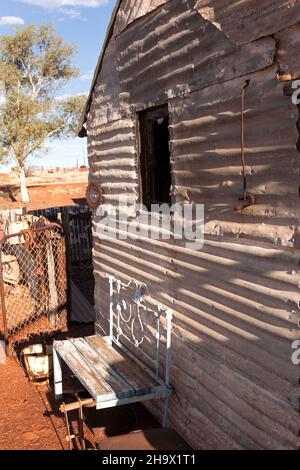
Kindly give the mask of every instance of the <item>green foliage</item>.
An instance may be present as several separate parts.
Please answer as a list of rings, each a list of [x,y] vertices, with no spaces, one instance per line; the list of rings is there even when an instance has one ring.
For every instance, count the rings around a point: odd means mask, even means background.
[[[4,35],[0,38],[0,159],[9,162],[19,169],[24,169],[26,161],[35,152],[43,150],[47,139],[66,137],[75,134],[76,125],[84,104],[85,96],[78,96],[61,99],[54,99],[58,91],[72,78],[78,76],[78,70],[72,66],[72,59],[76,51],[76,47],[65,43],[62,37],[56,35],[55,28],[51,25],[43,25],[38,28],[33,25],[16,30],[14,36]]]

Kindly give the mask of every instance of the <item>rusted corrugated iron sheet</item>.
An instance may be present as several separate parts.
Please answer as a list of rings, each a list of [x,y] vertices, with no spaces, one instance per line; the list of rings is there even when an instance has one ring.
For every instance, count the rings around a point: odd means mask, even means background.
[[[291,274],[296,269],[299,252],[289,252],[276,248],[229,239],[221,241],[216,237],[208,237],[203,251],[195,252],[164,242],[145,240],[133,241],[110,240],[102,238],[97,242],[94,260],[96,276],[96,305],[99,325],[106,325],[101,318],[107,317],[107,282],[103,273],[112,273],[127,280],[132,277],[148,284],[152,296],[164,305],[173,307],[175,317],[175,324],[173,336],[173,365],[171,381],[178,395],[171,402],[170,425],[180,431],[195,448],[296,448],[299,444],[297,433],[299,428],[298,401],[298,370],[291,362],[291,340],[299,335],[298,327],[290,321],[293,309],[297,309],[299,273]],[[160,410],[153,410],[160,417]]]
[[[176,391],[170,405],[170,426],[178,430],[196,449],[295,449],[299,447],[299,368],[291,363],[292,340],[299,337],[300,300],[299,239],[297,232],[299,223],[299,155],[296,149],[298,110],[283,92],[283,84],[276,80],[278,63],[273,64],[274,38],[269,38],[238,48],[210,23],[203,22],[199,14],[191,8],[197,1],[179,1],[166,3],[133,22],[115,39],[113,33],[98,81],[88,124],[89,159],[92,167],[91,176],[103,186],[104,203],[116,204],[119,198],[129,197],[130,202],[138,200],[139,188],[136,110],[169,99],[174,198],[178,201],[188,200],[206,204],[206,242],[202,251],[190,250],[180,241],[114,239],[98,233],[101,219],[94,217],[94,268],[96,280],[95,295],[98,328],[107,327],[108,307],[107,272],[125,280],[133,278],[147,284],[153,298],[174,310],[173,365],[171,381]],[[240,146],[241,110],[241,90],[247,79],[251,81],[245,92],[245,153],[248,188],[255,196],[257,202],[240,213],[234,211],[242,191]],[[163,410],[155,403],[150,409],[160,420]],[[258,19],[252,26],[255,36],[260,24]],[[127,6],[133,10],[136,2],[132,0]],[[118,83],[115,65],[123,82]],[[289,13],[284,11],[281,17],[285,21]],[[217,10],[222,2],[213,2]],[[271,16],[275,18],[279,11],[275,9]]]
[[[117,54],[115,40],[112,38],[106,49],[100,75],[101,78],[98,77],[94,92],[94,97],[89,116],[89,120],[91,119],[95,120],[99,124],[110,122],[119,119],[122,115],[119,102],[120,89],[119,80],[116,70]]]
[[[70,284],[71,290],[71,298],[72,306],[71,317],[71,321],[81,323],[88,323],[95,322],[96,317],[95,310],[87,300],[73,281],[72,280]]]
[[[126,27],[136,20],[148,14],[163,4],[168,2],[168,0],[138,0],[134,2],[131,0],[122,0],[120,8],[117,17],[115,32],[116,35],[120,34]]]
[[[140,110],[174,97],[246,74],[265,68],[273,63],[275,54],[275,41],[272,37],[262,39],[251,44],[240,47],[235,46],[225,35],[208,22],[204,21],[192,7],[195,1],[179,0],[175,4],[168,2],[130,26],[115,40],[115,32],[106,49],[94,93],[94,99],[88,120],[96,121],[98,125],[119,119],[135,110]]]
[[[135,136],[136,138],[136,123],[135,118],[130,117],[101,126],[97,126],[97,121],[92,119],[89,132],[89,159],[93,169],[93,178],[97,178],[101,185],[103,191],[104,203],[116,205],[119,200],[119,196],[128,198],[128,203],[133,203],[137,200],[138,190],[138,181],[136,169],[137,161]]]
[[[147,283],[152,296],[175,311],[172,382],[177,392],[182,408],[175,397],[171,404],[170,425],[178,429],[195,448],[296,448],[299,444],[297,433],[300,425],[298,411],[298,369],[291,362],[291,341],[300,336],[297,324],[299,317],[299,282],[298,259],[300,251],[257,242],[257,233],[252,233],[253,239],[244,241],[234,236],[227,238],[207,235],[204,250],[197,252],[188,250],[178,242],[112,240],[96,234],[98,221],[94,218],[95,247],[94,262],[96,281],[95,298],[99,329],[106,326],[108,298],[106,273],[114,274],[126,280],[133,278]],[[132,198],[137,197],[136,184],[136,151],[134,137],[135,119],[129,118],[96,129],[93,136],[94,155],[102,168],[95,173],[105,187],[105,202],[115,203],[117,196],[128,194],[127,184],[131,182],[134,188]],[[179,150],[187,163],[196,156],[188,145],[184,151],[175,145],[186,137],[185,132],[189,129],[188,139],[192,144],[193,136],[207,135],[207,128],[202,128],[205,118],[189,128],[188,103],[180,103],[175,99],[171,113],[174,159],[180,159]],[[239,121],[234,112],[223,111],[236,99],[239,103],[241,81],[238,85],[234,83],[219,101],[219,109],[209,108],[208,94],[200,101],[200,93],[194,97],[192,119],[207,106],[209,116],[226,116],[230,120],[210,129],[212,135],[230,128],[229,134],[239,136]],[[272,68],[268,73],[262,72],[260,77],[250,77],[256,85],[256,106],[261,101],[259,86],[272,89],[276,96],[277,83]],[[222,224],[223,218],[230,222],[233,211],[222,214],[223,195],[216,193],[214,204],[220,211],[213,213],[216,223]],[[287,103],[284,124],[290,138],[294,138],[294,123],[290,119]],[[219,157],[209,153],[213,145],[208,139],[206,145],[212,167],[221,170]],[[202,175],[197,173],[203,165],[195,162],[186,172],[193,172],[195,180],[201,183]],[[263,117],[258,113],[253,116],[252,122],[257,132]],[[123,154],[131,174],[123,174]],[[265,218],[263,234],[268,238],[269,222]],[[280,196],[272,195],[273,204],[280,200]],[[175,178],[180,178],[180,172],[175,165]],[[285,170],[278,165],[280,179]],[[205,154],[204,148],[200,147],[199,158]],[[161,409],[151,408],[158,417]],[[266,95],[266,109],[271,104]],[[260,134],[263,147],[265,134]],[[277,154],[281,162],[284,154]],[[207,187],[203,179],[203,191]],[[228,166],[222,161],[224,170]],[[114,169],[106,173],[106,168]]]
[[[201,17],[192,7],[195,1],[180,0],[174,3],[169,2],[135,23],[120,35],[116,42],[118,53],[118,69],[121,93],[121,109],[142,109],[195,89],[203,88],[265,67],[273,63],[275,51],[275,41],[271,38],[264,39],[256,43],[239,48],[232,44],[223,33]]]
[[[300,40],[300,25],[295,26],[279,32],[276,34],[277,46],[277,57],[280,65],[279,74],[281,80],[290,80],[295,79],[300,77],[300,60],[299,56]]]
[[[291,99],[283,94],[283,86],[276,78],[277,69],[275,65],[266,70],[237,79],[170,101],[171,119],[172,161],[175,174],[177,202],[188,199],[198,203],[204,203],[206,210],[206,232],[217,235],[231,234],[267,240],[273,243],[294,246],[300,215],[298,190],[299,186],[299,168],[300,158],[296,147],[298,139],[297,125],[298,111]],[[256,204],[244,209],[242,215],[235,210],[243,190],[243,181],[241,176],[240,117],[242,87],[247,79],[251,79],[245,95],[245,154],[248,191],[255,196]]]
[[[238,44],[245,44],[265,36],[270,35],[300,22],[300,0],[246,0],[242,1],[238,0],[197,0],[196,7],[203,18],[209,21],[222,31],[234,42]]]
[[[161,95],[157,100],[177,95],[182,92],[188,91],[190,80],[195,74],[193,68],[194,58],[191,52],[199,34],[199,42],[204,34],[203,28],[210,27],[202,21],[195,22],[194,37],[189,37],[184,49],[180,49],[181,42],[189,33],[184,22],[185,16],[178,13],[181,7],[191,18],[195,18],[196,11],[213,26],[229,38],[233,52],[234,43],[239,45],[246,44],[256,39],[270,35],[295,24],[300,21],[300,0],[280,0],[274,1],[264,0],[258,4],[255,0],[248,0],[243,2],[223,0],[216,2],[212,0],[179,0],[175,2],[165,2],[161,0],[148,0],[138,4],[135,2],[118,0],[114,10],[105,42],[96,70],[88,100],[80,124],[81,129],[86,120],[94,97],[97,102],[98,113],[103,113],[99,117],[103,123],[118,119],[128,113],[127,90],[124,90],[122,108],[119,103],[119,94],[118,75],[116,71],[116,65],[119,59],[119,51],[116,52],[115,37],[119,35],[121,40],[120,32],[128,29],[128,38],[132,28],[138,39],[138,29],[142,27],[143,23],[151,22],[151,16],[158,17],[167,12],[163,24],[170,23],[167,28],[169,35],[169,41],[172,47],[178,47],[177,54],[172,55],[172,60],[182,57],[191,59],[189,64],[185,63],[185,67],[178,67],[174,76],[178,79],[178,74],[185,75],[186,82],[182,79],[181,87],[177,89],[176,85],[167,90],[160,90]],[[239,49],[234,53],[224,56],[223,48],[226,44],[226,39],[220,35],[221,45],[213,41],[204,42],[200,57],[198,78],[201,84],[200,88],[211,84],[225,81],[233,77],[258,70],[270,64],[270,55],[274,56],[274,50],[270,50],[265,43],[252,44],[248,49]],[[165,59],[173,52],[173,48],[168,49],[168,41],[164,40],[163,30],[157,31],[154,27],[148,34],[152,39],[156,38],[156,51],[160,50]],[[141,48],[146,48],[141,39],[130,50],[139,57]],[[170,81],[172,73],[161,75],[160,87],[164,86],[163,81]],[[241,70],[230,70],[230,64],[231,60],[233,69],[238,64]],[[130,70],[130,58],[126,70]],[[207,83],[201,83],[207,76]],[[134,77],[137,71],[132,68]],[[166,64],[162,63],[163,70]],[[188,44],[189,39],[193,44]],[[212,51],[211,44],[215,47]],[[146,73],[150,71],[146,68]]]

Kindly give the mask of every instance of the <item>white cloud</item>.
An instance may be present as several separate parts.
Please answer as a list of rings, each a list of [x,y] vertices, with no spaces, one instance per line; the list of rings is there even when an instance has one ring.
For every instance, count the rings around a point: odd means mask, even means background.
[[[94,73],[95,72],[92,71],[88,72],[84,74],[81,75],[80,78],[81,81],[88,81],[92,80]]]
[[[85,95],[86,97],[88,96],[88,92],[80,92],[82,93],[77,93],[69,94],[59,95],[55,97],[55,100],[59,102],[59,101],[63,101],[65,100],[73,97]]]
[[[76,8],[71,8],[61,7],[63,8],[58,8],[58,12],[62,15],[65,15],[58,18],[58,21],[63,21],[67,18],[73,20],[77,20],[86,21],[88,20],[84,17],[82,17],[80,9]]]
[[[98,7],[107,4],[109,0],[18,0],[21,2],[45,8],[54,9],[64,7],[70,7],[74,6],[81,7]]]
[[[60,7],[59,12],[67,16],[72,19],[79,19],[81,16],[81,14],[79,10],[71,8],[61,8]]]
[[[4,16],[0,18],[0,26],[7,25],[24,25],[25,22],[24,21],[22,18],[13,16]]]

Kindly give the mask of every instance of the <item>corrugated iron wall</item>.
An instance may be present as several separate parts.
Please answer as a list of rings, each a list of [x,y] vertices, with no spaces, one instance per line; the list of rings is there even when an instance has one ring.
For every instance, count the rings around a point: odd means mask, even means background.
[[[229,234],[267,240],[278,245],[293,246],[299,221],[299,170],[300,156],[296,147],[299,136],[297,130],[298,110],[289,97],[284,96],[282,84],[276,78],[277,64],[267,69],[175,99],[170,101],[172,145],[172,159],[176,180],[176,202],[182,201],[187,197],[194,202],[206,204],[206,232],[217,235]],[[242,193],[240,127],[241,91],[246,79],[250,81],[245,93],[245,151],[247,186],[250,193],[255,196],[255,204],[243,210],[242,214],[234,210],[239,204],[239,197]]]
[[[120,81],[120,108],[126,110],[130,108],[141,109],[182,94],[209,86],[214,83],[224,82],[234,77],[263,68],[273,63],[276,43],[273,38],[262,39],[252,44],[239,47],[235,45],[221,32],[210,23],[204,20],[193,7],[195,0],[179,0],[175,2],[169,2],[130,26],[116,39],[117,59],[118,70]]]
[[[275,57],[275,41],[271,36],[240,47],[230,41],[222,31],[203,19],[195,9],[196,1],[180,0],[165,3],[133,22],[117,37],[112,37],[98,81],[88,121],[88,139],[91,176],[102,184],[105,203],[117,203],[119,197],[129,196],[131,201],[138,201],[138,144],[135,111],[169,99],[171,150],[175,200],[205,203],[206,232],[204,248],[200,251],[186,249],[184,242],[151,240],[142,237],[137,241],[114,239],[96,234],[100,220],[94,216],[94,268],[96,280],[95,299],[99,326],[107,326],[108,296],[106,273],[111,273],[125,280],[132,278],[147,283],[152,296],[174,310],[173,363],[171,380],[176,391],[171,402],[170,422],[195,448],[212,449],[294,449],[299,447],[299,368],[291,363],[292,340],[300,337],[298,324],[300,316],[299,225],[299,154],[296,147],[299,136],[297,131],[298,111],[276,77],[279,65]],[[245,95],[245,147],[248,188],[257,201],[241,213],[236,210],[242,190],[240,150],[241,91],[246,79],[251,79]],[[156,403],[150,406],[155,415],[161,417],[161,408]]]
[[[205,19],[209,21],[222,31],[233,41],[237,44],[246,44],[258,38],[270,35],[300,22],[300,4],[299,0],[259,0],[245,0],[242,2],[239,0],[196,0],[196,8],[203,17]]]
[[[270,37],[261,39],[249,45],[237,46],[209,22],[205,21],[194,8],[195,0],[176,0],[176,2],[168,2],[135,21],[120,35],[112,37],[105,54],[101,71],[94,93],[94,98],[89,119],[93,128],[96,123],[101,124],[119,119],[136,109],[140,110],[194,90],[207,87],[215,83],[223,82],[240,75],[262,69],[273,63],[275,52],[275,40]]]
[[[133,3],[132,0],[124,0],[121,5],[118,14],[115,29],[115,34],[117,35],[121,33],[127,26],[137,19],[142,17],[160,6],[169,0],[137,0]]]

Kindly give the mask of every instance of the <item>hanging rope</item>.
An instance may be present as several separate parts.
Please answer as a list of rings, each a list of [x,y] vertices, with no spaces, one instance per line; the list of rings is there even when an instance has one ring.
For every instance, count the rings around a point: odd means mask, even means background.
[[[242,164],[243,186],[243,196],[240,198],[246,200],[247,188],[246,169],[244,145],[244,119],[245,97],[245,91],[248,86],[249,86],[250,80],[247,80],[242,88],[241,110],[241,156]]]
[[[237,211],[241,211],[245,208],[255,203],[255,197],[248,192],[247,187],[246,165],[245,156],[245,141],[244,137],[245,127],[244,121],[245,107],[245,93],[246,89],[249,85],[251,79],[247,79],[242,87],[241,102],[241,154],[242,170],[243,186],[243,190],[242,194],[238,199],[246,203],[236,206],[235,209]]]

